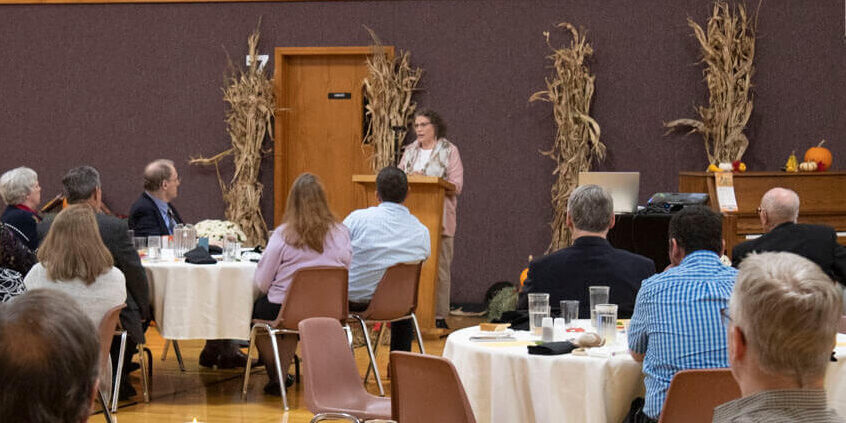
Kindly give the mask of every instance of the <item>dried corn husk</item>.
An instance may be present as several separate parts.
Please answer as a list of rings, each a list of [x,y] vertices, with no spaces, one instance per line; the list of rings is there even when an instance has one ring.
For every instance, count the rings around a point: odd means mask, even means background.
[[[370,161],[374,173],[386,166],[396,165],[401,156],[401,147],[407,133],[411,119],[416,108],[416,103],[412,101],[412,96],[415,91],[423,72],[421,68],[410,68],[410,52],[400,50],[396,57],[389,59],[382,43],[373,30],[365,26],[373,41],[372,53],[367,59],[369,74],[364,81],[364,95],[367,101],[366,114],[369,120],[363,143],[373,145],[374,151]]]
[[[238,224],[247,236],[247,243],[251,245],[266,245],[268,231],[260,206],[263,185],[259,181],[259,173],[263,152],[262,147],[266,139],[272,138],[272,120],[274,116],[274,97],[273,84],[259,63],[257,48],[259,40],[259,33],[257,28],[248,38],[248,45],[251,64],[246,70],[229,61],[229,72],[225,79],[225,85],[223,89],[223,99],[228,105],[225,116],[227,130],[232,147],[209,158],[193,158],[189,164],[210,165],[215,166],[222,194],[226,207],[225,213],[226,219]],[[220,173],[219,164],[221,160],[232,155],[235,171],[229,184],[225,183]]]
[[[709,163],[713,164],[741,160],[749,144],[749,140],[743,132],[752,113],[753,108],[751,78],[754,74],[755,36],[755,25],[747,15],[745,7],[739,3],[733,10],[726,1],[719,0],[714,3],[712,15],[708,20],[705,30],[688,17],[688,24],[693,30],[702,50],[702,61],[706,66],[703,71],[709,92],[709,107],[700,106],[696,109],[701,119],[680,119],[665,123],[669,133],[676,129],[687,128],[689,132],[702,134]]]
[[[548,57],[553,63],[553,76],[546,78],[547,90],[536,92],[530,97],[530,101],[544,101],[552,103],[557,129],[552,149],[540,153],[555,161],[556,165],[553,174],[558,176],[551,189],[553,216],[551,225],[553,233],[547,252],[552,251],[571,245],[571,234],[566,225],[566,215],[569,196],[577,184],[579,172],[589,170],[592,162],[601,160],[605,157],[606,146],[600,142],[600,125],[589,115],[594,89],[595,76],[591,74],[586,60],[593,54],[593,50],[583,34],[584,30],[578,30],[572,25],[566,22],[557,24],[556,28],[564,28],[570,32],[572,39],[568,47],[554,48],[550,42],[550,32],[543,33],[552,52]]]

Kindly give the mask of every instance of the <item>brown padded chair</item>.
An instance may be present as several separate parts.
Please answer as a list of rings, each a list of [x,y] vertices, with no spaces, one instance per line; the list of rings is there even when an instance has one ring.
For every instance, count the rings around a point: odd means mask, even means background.
[[[392,375],[391,391],[392,397],[392,419],[402,423],[427,423],[432,422],[475,423],[475,418],[465,391],[454,366],[447,358],[397,351],[390,353],[390,363]]]
[[[414,312],[417,304],[417,296],[422,262],[411,264],[400,263],[388,268],[379,283],[367,309],[360,313],[350,316],[360,323],[370,359],[370,364],[365,374],[364,383],[366,384],[372,368],[376,380],[380,395],[384,397],[385,393],[376,363],[376,354],[381,343],[387,322],[391,322],[412,319],[419,349],[425,355],[425,351],[419,326]],[[371,345],[366,323],[382,322],[382,325],[375,346]]]
[[[372,419],[389,419],[391,415],[391,399],[376,396],[367,392],[359,374],[354,357],[342,328],[337,319],[320,317],[303,320],[299,324],[299,331],[301,338],[301,351],[304,364],[304,398],[307,408],[315,415],[311,422],[317,422],[322,420],[344,418],[356,422]]]
[[[345,322],[348,317],[348,269],[341,267],[311,267],[297,270],[294,274],[286,296],[276,319],[272,321],[254,319],[250,337],[249,356],[255,347],[255,337],[260,331],[262,335],[269,335],[274,353],[274,362],[279,382],[286,381],[283,366],[287,367],[290,363],[280,363],[278,357],[279,351],[276,334],[298,334],[298,325],[300,321],[312,317],[326,317]],[[241,398],[246,399],[252,360],[247,360]],[[286,389],[281,388],[283,409],[288,412]],[[348,334],[350,328],[346,327]]]
[[[713,410],[717,406],[741,397],[740,389],[728,368],[714,368],[712,369],[702,369],[684,370],[676,373],[672,380],[666,396],[659,422],[664,423],[682,422],[686,423],[711,422],[713,417]]]
[[[126,304],[120,304],[107,311],[99,324],[98,333],[100,345],[100,363],[105,363],[105,360],[110,360],[110,349],[112,341],[118,321],[121,310],[126,307]],[[112,423],[112,418],[109,407],[102,390],[97,389],[98,399],[102,407],[105,418],[107,422]],[[112,374],[107,376],[111,378]]]

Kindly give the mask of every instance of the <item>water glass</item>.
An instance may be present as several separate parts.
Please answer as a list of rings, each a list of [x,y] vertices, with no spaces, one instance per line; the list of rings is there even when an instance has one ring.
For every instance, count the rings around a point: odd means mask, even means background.
[[[223,254],[224,261],[229,261],[227,262],[235,261],[239,258],[241,246],[240,242],[237,242],[237,237],[233,234],[228,234],[224,237]]]
[[[529,293],[528,296],[530,323],[530,331],[534,334],[541,334],[542,317],[549,317],[549,293]]]
[[[136,249],[140,257],[146,255],[147,242],[147,238],[143,237],[132,237],[134,249],[135,248]]]
[[[579,308],[579,301],[575,300],[561,300],[560,303],[561,312],[561,316],[564,320],[566,325],[569,326],[573,325],[578,318]]]
[[[614,304],[597,304],[595,309],[597,321],[597,332],[602,339],[604,339],[606,346],[616,343],[616,326],[618,306]]]
[[[161,246],[161,236],[149,236],[147,239],[147,255],[149,259],[154,260],[158,260],[161,256],[160,252]]]
[[[589,302],[591,318],[591,324],[593,328],[597,328],[597,324],[595,310],[595,306],[598,304],[607,304],[609,301],[610,286],[589,286]]]

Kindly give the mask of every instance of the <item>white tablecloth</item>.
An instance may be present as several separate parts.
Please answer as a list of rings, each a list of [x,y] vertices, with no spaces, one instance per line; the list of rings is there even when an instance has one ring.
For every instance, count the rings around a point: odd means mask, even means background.
[[[610,358],[583,357],[570,355],[549,356],[529,355],[525,344],[472,342],[468,339],[479,331],[477,326],[454,332],[448,337],[443,354],[455,364],[478,423],[546,422],[598,422],[619,423],[625,415],[633,399],[644,394],[641,366],[627,354],[616,355]],[[840,361],[830,364],[826,378],[826,387],[829,403],[841,416],[846,416],[846,334],[838,336],[837,355]],[[538,339],[525,332],[516,332],[519,340]],[[618,335],[618,343],[625,346],[625,335]]]
[[[252,281],[256,266],[254,262],[219,262],[214,265],[196,265],[169,260],[153,262],[144,261],[143,264],[147,271],[155,314],[155,320],[159,331],[164,339],[249,339],[250,326],[253,303],[259,294]]]
[[[443,354],[454,363],[467,393],[476,418],[480,423],[547,422],[620,422],[627,412],[633,398],[643,395],[641,366],[626,353],[607,358],[602,358],[567,355],[550,356],[528,355],[525,342],[519,345],[477,342],[470,342],[469,337],[477,333],[479,327],[472,327],[454,332],[448,337]],[[535,339],[526,332],[517,331],[517,337],[521,340]],[[624,334],[618,337],[619,345],[625,345]]]

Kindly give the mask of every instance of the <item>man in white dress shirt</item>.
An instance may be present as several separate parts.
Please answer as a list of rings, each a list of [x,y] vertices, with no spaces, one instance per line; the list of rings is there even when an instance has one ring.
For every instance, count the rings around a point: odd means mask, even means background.
[[[375,207],[353,211],[343,222],[350,232],[352,248],[352,258],[349,270],[349,296],[351,311],[363,311],[369,303],[386,269],[398,263],[418,262],[426,259],[430,253],[430,236],[428,230],[403,204],[408,191],[407,176],[399,168],[391,166],[383,169],[379,172],[376,182],[377,194],[380,204]],[[410,320],[392,322],[391,343],[391,350],[411,351],[412,325]]]

